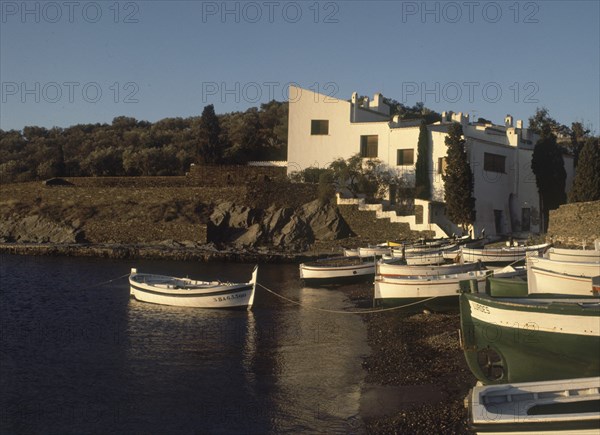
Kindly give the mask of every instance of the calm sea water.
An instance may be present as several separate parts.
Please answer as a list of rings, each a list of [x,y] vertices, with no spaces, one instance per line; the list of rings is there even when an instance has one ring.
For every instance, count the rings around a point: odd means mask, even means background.
[[[292,305],[258,289],[253,311],[219,311],[151,305],[130,299],[126,278],[102,286],[97,284],[128,273],[132,266],[140,271],[195,278],[248,281],[253,265],[159,261],[125,261],[79,258],[32,257],[1,255],[0,260],[0,433],[51,434],[162,433],[166,434],[241,433],[360,433],[364,430],[358,414],[360,394],[363,381],[362,358],[369,353],[365,326],[359,316],[322,313]],[[258,281],[306,305],[341,309],[354,306],[346,297],[349,286],[332,289],[302,287],[295,265],[260,265]]]

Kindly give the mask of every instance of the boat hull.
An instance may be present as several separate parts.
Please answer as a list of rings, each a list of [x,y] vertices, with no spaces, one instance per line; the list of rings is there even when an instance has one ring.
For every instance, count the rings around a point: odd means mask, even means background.
[[[425,305],[432,307],[458,308],[458,298],[460,287],[460,281],[476,278],[479,291],[485,291],[486,272],[469,272],[451,277],[447,275],[439,277],[415,277],[393,278],[377,276],[375,281],[374,300],[374,305],[390,306],[413,305],[417,302],[421,302]]]
[[[576,276],[544,270],[533,267],[527,267],[527,278],[529,294],[544,293],[557,293],[573,295],[590,296],[594,295],[592,283],[592,278],[581,276]]]
[[[480,261],[484,263],[503,264],[514,262],[524,259],[527,254],[535,252],[539,253],[546,250],[549,246],[549,244],[544,244],[525,247],[507,248],[500,248],[476,249],[463,247],[461,250],[462,256],[465,262],[475,262]]]
[[[485,384],[539,381],[596,376],[600,375],[600,358],[597,351],[600,345],[600,300],[596,298],[578,298],[584,305],[559,299],[513,298],[501,299],[479,294],[465,293],[460,295],[461,327],[464,353],[469,367],[478,380]]]
[[[423,265],[419,266],[413,265],[400,265],[389,263],[380,263],[378,266],[378,274],[391,277],[420,276],[434,276],[460,273],[477,270],[479,266],[477,263],[453,264],[445,265]]]
[[[441,251],[436,253],[431,253],[422,255],[418,255],[406,256],[405,260],[408,265],[420,266],[425,265],[436,265],[445,263],[445,259]]]
[[[313,262],[300,264],[299,268],[300,278],[306,282],[335,283],[368,280],[374,278],[376,267],[375,261],[367,261],[359,259],[356,257],[341,257],[321,260]]]
[[[527,264],[528,268],[533,267],[547,271],[571,275],[591,278],[600,275],[600,262],[569,262],[553,260],[545,258],[532,256],[527,258]]]
[[[600,262],[600,251],[594,250],[579,250],[571,249],[551,248],[547,254],[549,259],[554,261],[575,262]]]

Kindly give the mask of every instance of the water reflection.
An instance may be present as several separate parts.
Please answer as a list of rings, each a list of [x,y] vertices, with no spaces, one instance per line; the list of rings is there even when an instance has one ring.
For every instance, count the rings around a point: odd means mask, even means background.
[[[365,328],[359,316],[324,313],[292,305],[258,289],[253,311],[225,311],[163,306],[144,303],[129,298],[128,283],[124,280],[107,286],[89,287],[125,273],[133,266],[152,273],[247,282],[253,266],[211,263],[143,261],[131,262],[78,258],[45,258],[0,256],[0,319],[2,323],[0,355],[0,433],[206,433],[353,432],[363,430],[356,423],[363,372],[361,368],[362,356],[368,353]],[[342,288],[332,290],[302,287],[296,265],[260,265],[259,282],[303,304],[319,307],[341,309],[352,307]]]

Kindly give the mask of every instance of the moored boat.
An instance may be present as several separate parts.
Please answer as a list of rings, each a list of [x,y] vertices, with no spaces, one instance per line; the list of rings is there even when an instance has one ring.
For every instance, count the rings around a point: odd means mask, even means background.
[[[572,262],[593,262],[600,263],[600,250],[585,250],[573,249],[555,248],[553,247],[548,250],[547,254],[547,258],[551,260],[557,261]]]
[[[553,260],[537,256],[527,256],[527,267],[533,267],[547,271],[591,278],[592,277],[600,275],[600,262],[577,262]]]
[[[362,247],[358,248],[359,256],[362,257],[380,257],[384,255],[392,255],[392,248],[387,246],[370,246],[368,247]]]
[[[437,265],[445,263],[445,259],[441,251],[434,252],[425,254],[414,254],[410,256],[406,256],[405,260],[408,265],[412,265],[416,266],[423,265]]]
[[[361,247],[354,249],[344,249],[343,253],[345,257],[381,257],[385,255],[392,255],[392,248],[387,246],[369,246],[367,247]]]
[[[477,282],[477,291],[484,292],[486,287],[486,279],[491,276],[506,277],[520,276],[524,270],[508,266],[504,268],[495,270],[476,270],[453,274],[422,276],[385,276],[377,274],[375,278],[374,305],[396,306],[421,302],[427,302],[428,298],[433,301],[427,305],[435,309],[447,309],[457,306],[461,283],[465,281]]]
[[[541,244],[539,245],[493,248],[485,248],[481,249],[462,247],[461,250],[462,255],[465,262],[473,262],[480,261],[486,263],[511,263],[525,258],[527,254],[535,252],[539,253],[544,251],[551,245],[547,244]]]
[[[408,247],[404,249],[405,256],[416,255],[422,255],[441,252],[442,251],[452,251],[458,249],[458,243],[448,243],[446,244],[442,244],[438,246],[428,246],[430,245],[422,246]]]
[[[600,377],[592,377],[577,379],[565,379],[537,382],[514,383],[501,385],[475,386],[467,397],[470,429],[475,433],[482,434],[548,433],[557,434],[561,433],[596,434],[600,433]]]
[[[527,278],[529,294],[542,293],[555,293],[588,296],[595,294],[591,277],[581,276],[564,273],[550,271],[529,266],[527,268]]]
[[[253,269],[251,280],[246,283],[234,283],[215,281],[210,282],[193,280],[188,278],[179,278],[168,276],[142,273],[138,273],[136,268],[132,268],[129,278],[130,293],[134,298],[140,301],[158,304],[175,306],[205,308],[245,308],[250,309],[253,304],[256,286],[258,266]]]
[[[365,258],[357,256],[350,257],[337,257],[327,258],[300,264],[299,268],[300,272],[300,278],[306,281],[311,282],[336,283],[349,280],[353,280],[368,279],[373,277],[375,273],[375,258]]]
[[[415,276],[431,276],[461,273],[477,270],[482,266],[478,263],[450,264],[432,265],[410,265],[398,264],[391,262],[388,263],[380,261],[377,266],[377,274],[379,275],[392,277]]]
[[[600,376],[600,358],[598,351],[600,344],[600,298],[588,297],[573,297],[562,295],[515,297],[501,298],[479,293],[462,293],[460,298],[462,345],[469,368],[480,382],[488,384],[552,380],[566,378]]]

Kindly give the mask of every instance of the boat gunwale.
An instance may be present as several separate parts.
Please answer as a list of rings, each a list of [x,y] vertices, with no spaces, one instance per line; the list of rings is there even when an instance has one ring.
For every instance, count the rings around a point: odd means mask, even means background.
[[[541,293],[530,295],[526,297],[503,297],[501,298],[489,296],[484,293],[461,293],[461,297],[465,297],[469,303],[472,301],[481,305],[488,305],[493,308],[499,309],[520,311],[545,313],[549,311],[555,314],[566,315],[598,316],[600,313],[600,298],[592,296],[579,296]]]
[[[238,286],[231,286],[231,288],[217,291],[205,292],[191,291],[183,289],[166,289],[169,291],[162,291],[162,289],[150,288],[144,288],[130,283],[130,286],[137,291],[168,297],[174,297],[178,298],[181,297],[196,298],[220,296],[243,292],[254,289],[252,283],[241,284]]]

